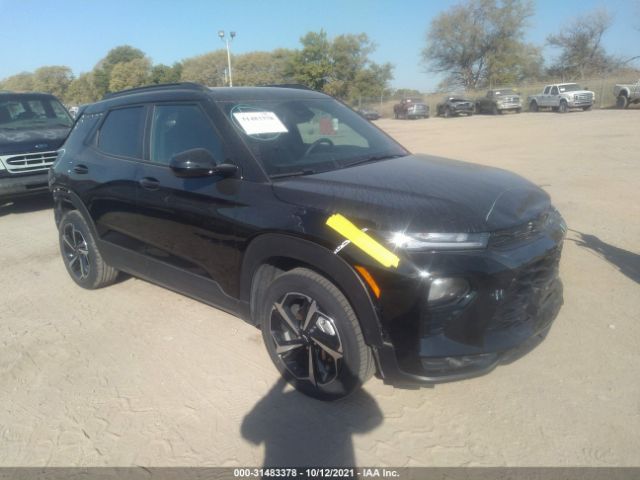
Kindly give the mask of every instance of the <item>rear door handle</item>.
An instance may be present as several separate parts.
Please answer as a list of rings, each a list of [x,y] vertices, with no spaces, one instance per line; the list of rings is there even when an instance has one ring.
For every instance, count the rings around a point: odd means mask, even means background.
[[[87,166],[83,164],[78,164],[73,167],[73,171],[78,174],[87,174],[89,170]]]
[[[150,177],[143,177],[139,182],[140,186],[145,189],[148,190],[158,190],[160,187],[160,183],[157,179]]]

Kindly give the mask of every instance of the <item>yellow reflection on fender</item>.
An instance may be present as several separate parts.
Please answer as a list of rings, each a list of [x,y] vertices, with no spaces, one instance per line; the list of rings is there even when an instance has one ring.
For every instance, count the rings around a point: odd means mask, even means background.
[[[327,219],[326,224],[370,256],[386,267],[393,267],[397,268],[400,259],[391,251],[386,248],[370,236],[361,230],[346,218],[340,214],[335,214]]]

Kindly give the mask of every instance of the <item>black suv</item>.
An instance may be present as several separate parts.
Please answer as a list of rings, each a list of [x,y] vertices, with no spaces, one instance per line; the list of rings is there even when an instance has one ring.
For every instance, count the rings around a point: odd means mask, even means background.
[[[47,191],[47,172],[55,160],[57,151],[65,140],[71,128],[72,120],[67,111],[55,97],[49,94],[0,92],[0,201]]]
[[[563,301],[558,266],[566,226],[545,192],[522,178],[507,171],[427,156],[413,155],[358,114],[329,96],[305,89],[269,87],[249,88],[208,88],[194,84],[175,84],[123,91],[87,107],[77,121],[50,174],[61,253],[70,276],[81,286],[91,289],[109,285],[124,271],[226,310],[260,328],[268,351],[279,371],[300,391],[326,400],[348,395],[375,373],[393,384],[448,381],[485,372],[546,334]]]

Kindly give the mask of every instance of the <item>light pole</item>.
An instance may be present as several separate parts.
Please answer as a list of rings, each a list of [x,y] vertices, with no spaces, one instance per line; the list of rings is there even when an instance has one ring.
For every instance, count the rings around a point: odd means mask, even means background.
[[[225,30],[219,30],[218,35],[221,40],[225,42],[226,46],[228,63],[229,83],[230,88],[233,86],[232,75],[231,63],[230,52],[230,42],[229,38],[225,36]],[[231,41],[236,37],[236,31],[231,31],[229,34]]]

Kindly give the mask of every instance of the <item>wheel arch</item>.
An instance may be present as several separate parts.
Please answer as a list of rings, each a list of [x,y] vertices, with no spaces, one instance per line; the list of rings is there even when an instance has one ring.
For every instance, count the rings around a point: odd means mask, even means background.
[[[54,189],[54,216],[57,227],[65,212],[72,210],[78,210],[88,225],[94,238],[98,239],[97,230],[90,214],[86,207],[78,195],[69,190],[63,189]]]
[[[366,343],[370,346],[381,347],[383,342],[381,327],[377,310],[365,285],[354,269],[343,259],[329,250],[311,241],[285,234],[265,233],[252,240],[245,253],[241,268],[240,291],[240,300],[249,304],[252,322],[255,322],[253,313],[260,298],[266,291],[266,285],[281,272],[300,266],[308,268],[326,277],[340,289],[354,309]]]

